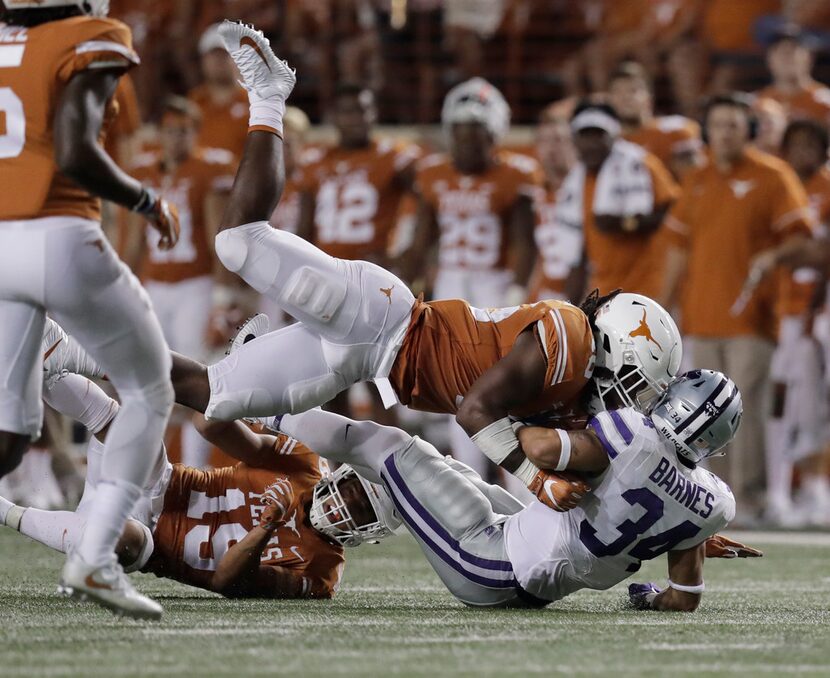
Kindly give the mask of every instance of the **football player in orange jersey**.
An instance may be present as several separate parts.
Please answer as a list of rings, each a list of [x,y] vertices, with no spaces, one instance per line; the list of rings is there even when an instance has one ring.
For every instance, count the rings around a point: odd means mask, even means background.
[[[5,0],[0,25],[0,184],[5,188],[0,210],[0,418],[0,474],[16,466],[30,439],[38,433],[42,415],[39,354],[46,310],[60,318],[99,361],[122,396],[123,410],[113,423],[102,465],[102,481],[93,516],[62,571],[62,592],[80,597],[86,596],[125,615],[159,618],[162,608],[134,590],[113,558],[114,546],[150,472],[153,459],[146,452],[158,448],[173,401],[167,349],[161,329],[140,284],[113,252],[100,227],[100,199],[106,199],[144,215],[159,234],[162,249],[175,246],[179,228],[175,210],[154,192],[120,170],[99,141],[114,113],[111,102],[120,77],[138,62],[127,26],[106,16],[106,0]]]
[[[283,434],[257,433],[238,422],[202,422],[200,429],[207,438],[241,463],[207,472],[180,464],[170,465],[162,447],[146,488],[146,493],[127,522],[117,548],[118,557],[128,571],[144,571],[233,597],[330,598],[336,592],[344,564],[343,546],[355,546],[391,535],[401,523],[385,489],[358,476],[351,467],[342,466],[332,477],[325,462],[305,446]],[[108,428],[119,406],[96,385],[78,374],[55,374],[47,371],[44,399],[72,418],[80,421],[93,432],[87,455],[87,475],[84,495],[75,511],[45,511],[13,505],[0,496],[0,522],[50,547],[66,552],[72,549],[87,522],[100,481],[101,452]]]
[[[225,23],[221,31],[250,91],[252,128],[215,248],[222,263],[297,319],[296,325],[257,338],[210,368],[176,355],[173,374],[180,402],[217,420],[302,411],[326,402],[343,389],[359,381],[391,379],[392,395],[418,409],[453,414],[490,457],[501,463],[519,448],[508,415],[527,416],[565,409],[577,403],[590,379],[627,403],[636,403],[647,389],[653,397],[677,371],[681,350],[676,328],[670,317],[651,300],[635,295],[621,295],[609,301],[592,297],[586,313],[568,303],[552,301],[504,309],[479,310],[460,300],[419,303],[399,278],[371,263],[335,259],[295,235],[274,229],[267,223],[283,184],[280,135],[286,96],[293,85],[293,73],[275,57],[262,34],[239,24]],[[595,353],[592,322],[596,328],[597,348]],[[595,359],[601,371],[594,376]]]
[[[381,265],[387,262],[387,250],[399,204],[404,193],[413,184],[415,160],[421,155],[417,145],[372,138],[372,128],[377,114],[373,93],[355,84],[341,83],[335,92],[332,120],[339,137],[337,145],[324,151],[319,159],[301,168],[298,184],[301,195],[298,234],[328,254],[344,259],[365,260]]]

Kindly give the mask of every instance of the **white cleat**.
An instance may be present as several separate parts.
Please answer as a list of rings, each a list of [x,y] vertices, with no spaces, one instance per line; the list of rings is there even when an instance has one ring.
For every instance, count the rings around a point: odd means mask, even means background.
[[[260,99],[280,98],[284,101],[295,87],[296,75],[286,62],[277,58],[264,34],[251,26],[225,20],[218,29],[227,50],[235,62],[243,80],[242,85],[249,93]]]
[[[44,381],[50,385],[67,374],[74,373],[89,377],[99,378],[104,376],[103,371],[87,353],[83,347],[73,338],[67,335],[58,323],[47,317],[45,321],[44,331],[42,339],[43,363],[43,371]]]
[[[75,553],[70,553],[64,566],[58,591],[60,595],[83,601],[90,600],[110,610],[117,616],[124,616],[139,619],[159,620],[164,610],[160,605],[148,597],[137,592],[126,575],[113,554],[110,562],[103,566],[91,566],[86,563]]]
[[[237,328],[237,332],[230,341],[225,355],[229,355],[237,350],[243,345],[251,341],[256,338],[268,333],[270,329],[270,322],[267,315],[260,313],[249,318],[241,325]]]

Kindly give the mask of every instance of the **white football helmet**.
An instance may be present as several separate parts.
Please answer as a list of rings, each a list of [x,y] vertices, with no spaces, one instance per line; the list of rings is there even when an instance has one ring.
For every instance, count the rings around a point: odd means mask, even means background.
[[[66,7],[77,6],[86,14],[91,16],[106,17],[109,11],[110,0],[3,0],[7,10],[13,10],[30,8],[41,9],[55,7]]]
[[[596,351],[596,360],[593,378],[597,390],[590,404],[591,412],[602,411],[610,407],[629,406],[646,413],[676,375],[682,359],[682,343],[679,331],[671,316],[657,303],[645,296],[631,293],[620,293],[597,309],[594,336]],[[616,396],[615,400],[607,401],[609,394]]]
[[[510,120],[510,108],[502,93],[486,80],[480,77],[475,77],[456,86],[449,91],[444,100],[441,116],[441,122],[446,134],[454,123],[476,122],[485,125],[496,142],[502,139],[508,131]]]
[[[382,486],[368,481],[359,475],[351,466],[344,464],[331,475],[323,478],[315,485],[309,517],[312,527],[340,545],[347,547],[356,547],[367,541],[378,541],[393,534],[402,522],[389,495]],[[362,487],[375,515],[374,521],[359,525],[352,516],[351,511],[341,492],[341,484],[349,478],[356,478]]]

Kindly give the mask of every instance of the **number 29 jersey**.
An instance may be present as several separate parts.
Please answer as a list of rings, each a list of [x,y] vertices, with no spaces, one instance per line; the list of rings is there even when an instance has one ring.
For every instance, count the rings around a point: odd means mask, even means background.
[[[599,438],[609,458],[609,467],[592,482],[593,490],[578,507],[566,513],[556,513],[537,501],[511,518],[505,524],[507,551],[518,580],[524,589],[545,600],[557,600],[581,588],[608,589],[638,570],[642,561],[652,559],[668,551],[692,548],[725,527],[735,514],[735,500],[729,487],[713,474],[701,468],[689,469],[680,463],[672,447],[656,431],[650,418],[631,408],[599,413],[588,424]]]
[[[100,216],[100,201],[59,172],[55,159],[53,119],[64,88],[76,73],[96,68],[125,69],[140,63],[133,49],[130,31],[126,25],[113,19],[79,16],[57,21],[52,21],[30,28],[22,28],[0,23],[0,183],[4,196],[0,203],[0,220],[22,220],[53,216],[74,216],[97,220]],[[117,107],[110,101],[105,115],[104,130],[116,115]]]

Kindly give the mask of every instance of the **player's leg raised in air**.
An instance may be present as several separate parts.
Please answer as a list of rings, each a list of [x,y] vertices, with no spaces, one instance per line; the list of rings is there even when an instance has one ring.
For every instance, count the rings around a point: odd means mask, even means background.
[[[428,561],[453,595],[467,605],[479,607],[543,605],[519,587],[506,551],[502,529],[506,516],[495,511],[514,513],[522,509],[521,503],[509,497],[493,497],[482,491],[480,478],[475,482],[452,461],[442,457],[432,445],[397,428],[385,427],[370,421],[355,421],[323,410],[313,410],[297,415],[287,415],[281,418],[280,429],[329,459],[351,464],[368,479],[385,484],[401,517],[420,545]]]
[[[220,233],[216,236],[216,252],[223,264],[298,320],[298,324],[252,341],[220,363],[206,369],[197,363],[175,357],[173,377],[181,403],[205,412],[209,418],[224,419],[302,411],[325,402],[355,382],[386,376],[407,326],[414,298],[405,284],[386,270],[366,262],[353,262],[333,258],[297,236],[271,228],[268,221],[284,184],[281,133],[285,100],[296,82],[292,71],[274,55],[262,34],[244,25],[227,22],[220,29],[227,48],[240,70],[251,101],[249,135]]]

